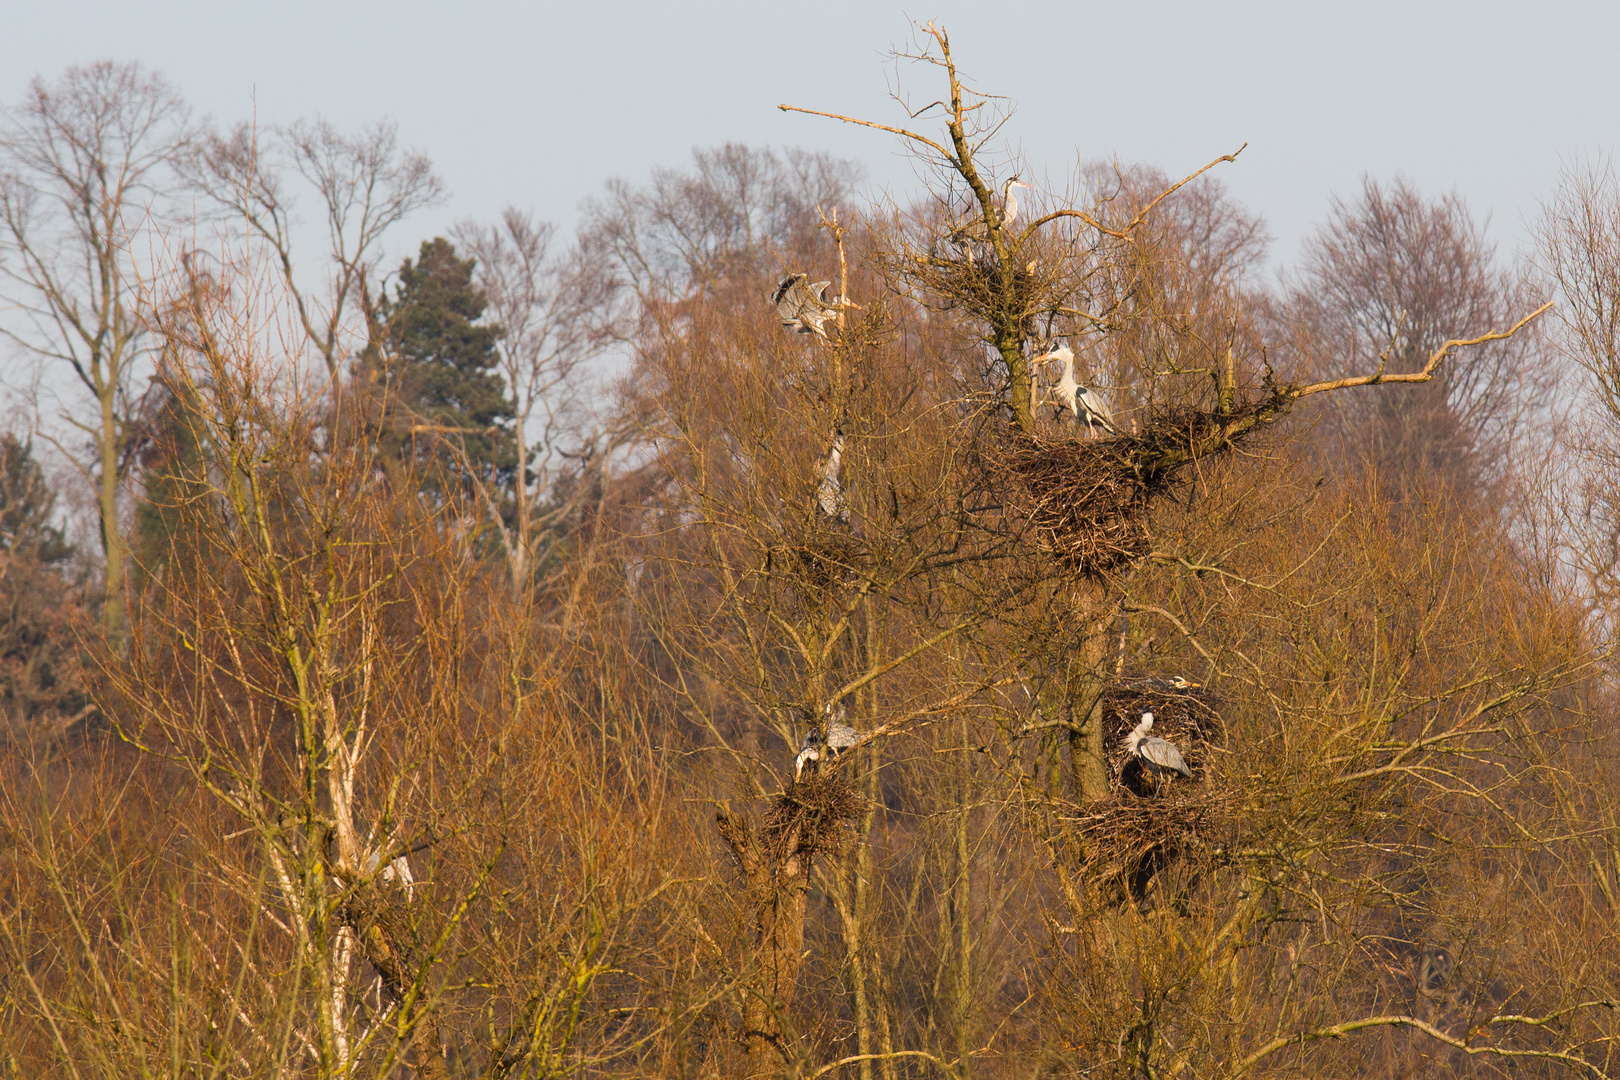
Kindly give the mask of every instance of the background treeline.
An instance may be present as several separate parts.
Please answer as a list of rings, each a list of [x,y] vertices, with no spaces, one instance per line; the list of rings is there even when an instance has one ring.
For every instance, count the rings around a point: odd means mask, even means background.
[[[903,207],[864,200],[854,163],[732,145],[602,192],[573,237],[516,209],[421,241],[410,215],[448,198],[430,163],[386,125],[221,128],[196,121],[168,82],[136,65],[98,64],[41,80],[0,118],[0,292],[9,387],[50,387],[0,441],[0,1063],[16,1076],[853,1077],[1620,1076],[1620,765],[1611,639],[1620,600],[1620,186],[1605,164],[1572,172],[1549,198],[1534,250],[1507,258],[1461,200],[1374,178],[1342,198],[1286,274],[1269,274],[1265,223],[1207,172],[1185,183],[1145,167],[1077,162],[1067,191],[1012,188],[994,100],[959,83],[943,33],[919,30],[920,86],[943,101],[898,135],[933,179],[928,194]],[[1053,403],[1060,344],[1111,406],[1119,435],[1092,439]],[[1153,784],[1125,741],[1145,709],[1186,756],[1192,779]],[[821,335],[784,327],[770,295],[793,272],[828,281]],[[794,774],[802,740],[842,716],[863,742]]]

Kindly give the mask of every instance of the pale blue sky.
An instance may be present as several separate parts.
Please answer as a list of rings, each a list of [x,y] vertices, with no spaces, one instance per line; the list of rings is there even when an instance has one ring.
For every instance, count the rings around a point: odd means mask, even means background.
[[[1061,180],[1079,154],[1146,162],[1178,174],[1248,141],[1248,152],[1220,173],[1240,199],[1267,218],[1285,262],[1326,211],[1331,193],[1353,193],[1364,170],[1382,178],[1403,172],[1432,194],[1457,189],[1511,247],[1555,184],[1561,162],[1612,147],[1620,114],[1620,3],[1212,2],[970,4],[954,0],[848,3],[462,3],[190,0],[28,3],[11,0],[0,32],[0,101],[15,102],[30,76],[99,58],[136,59],[167,74],[202,111],[224,120],[258,114],[262,124],[319,113],[346,127],[387,114],[398,121],[404,140],[430,153],[453,191],[452,203],[406,224],[393,242],[397,254],[461,215],[488,217],[509,201],[571,226],[580,202],[614,175],[638,179],[656,164],[682,165],[691,148],[730,140],[825,149],[864,162],[874,181],[903,193],[916,187],[911,165],[888,136],[776,111],[782,100],[897,123],[883,53],[908,36],[908,17],[939,20],[950,30],[960,63],[980,87],[1010,96],[1020,111],[1007,132],[1038,174]]]

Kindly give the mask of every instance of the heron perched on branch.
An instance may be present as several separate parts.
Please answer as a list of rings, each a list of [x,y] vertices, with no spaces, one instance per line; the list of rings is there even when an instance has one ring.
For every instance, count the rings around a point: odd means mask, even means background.
[[[851,521],[848,499],[840,480],[841,462],[844,445],[843,431],[835,429],[830,451],[823,468],[817,494],[819,509],[829,518],[846,525]]]
[[[983,243],[989,241],[989,229],[983,216],[978,214],[956,227],[949,233],[948,238],[952,243],[961,246],[970,243]],[[1019,211],[1014,188],[1031,189],[1031,185],[1021,182],[1016,175],[1004,182],[1002,194],[1002,206],[999,223],[1002,228],[1012,225]]]
[[[1084,423],[1089,435],[1095,435],[1095,429],[1100,428],[1111,434],[1119,435],[1119,430],[1113,421],[1110,410],[1099,394],[1079,382],[1076,375],[1076,361],[1072,350],[1065,346],[1061,346],[1034,359],[1033,363],[1038,365],[1054,360],[1061,362],[1064,368],[1055,388],[1061,400],[1060,404],[1072,412],[1076,424]]]
[[[825,299],[824,293],[832,282],[826,281],[810,283],[807,274],[798,273],[785,276],[771,295],[771,302],[775,307],[784,326],[802,334],[813,334],[825,338],[826,333],[822,326],[825,321],[836,316],[838,305]]]
[[[821,762],[823,751],[836,755],[856,746],[860,741],[859,733],[845,722],[845,711],[841,704],[834,713],[833,705],[829,704],[826,710],[828,718],[827,731],[824,737],[813,729],[807,734],[795,759],[795,780],[801,776],[805,765],[810,762]]]
[[[1159,777],[1167,777],[1177,774],[1187,778],[1193,776],[1178,748],[1166,740],[1149,734],[1155,718],[1151,712],[1144,712],[1140,722],[1127,738],[1127,746],[1129,751],[1155,779],[1155,785]]]

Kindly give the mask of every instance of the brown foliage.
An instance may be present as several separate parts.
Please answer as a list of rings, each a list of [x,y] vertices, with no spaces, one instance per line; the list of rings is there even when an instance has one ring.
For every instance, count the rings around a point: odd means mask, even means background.
[[[945,134],[900,133],[951,177],[925,208],[850,216],[845,169],[729,148],[594,207],[583,248],[592,312],[524,291],[564,273],[517,265],[545,247],[529,221],[479,236],[504,258],[512,310],[557,319],[565,353],[616,333],[632,350],[600,457],[551,492],[571,523],[543,543],[444,486],[380,467],[376,447],[347,433],[345,382],[314,388],[270,342],[296,342],[326,369],[342,296],[269,327],[253,320],[288,284],[241,259],[206,281],[180,274],[161,323],[202,463],[165,497],[184,537],[138,598],[129,653],[103,653],[98,701],[120,737],[5,762],[0,949],[9,975],[0,1020],[15,1071],[126,1075],[170,1069],[287,1075],[913,1076],[1610,1075],[1620,983],[1613,701],[1591,602],[1536,521],[1509,526],[1462,490],[1315,473],[1321,429],[1293,409],[1305,397],[1386,399],[1443,378],[1462,348],[1503,343],[1516,320],[1448,328],[1388,375],[1270,361],[1251,281],[1263,230],[1212,183],[1091,169],[1083,203],[1034,192],[1014,223],[977,156],[994,105],[963,87],[942,32],[925,28],[920,58],[946,77]],[[1123,435],[1061,438],[1043,416],[1033,353],[1065,339],[1112,397]],[[833,279],[847,301],[822,337],[785,333],[764,297],[786,271]],[[1194,777],[1146,785],[1122,742],[1144,710],[1185,755]],[[841,717],[860,742],[791,780],[793,750]],[[984,239],[945,246],[965,195]],[[544,379],[551,322],[516,346]],[[431,175],[405,158],[399,198],[432,195]],[[305,163],[355,147],[305,130]],[[1205,685],[1173,693],[1143,677],[1176,673]]]
[[[0,715],[4,725],[0,743],[47,741],[61,736],[90,714],[80,641],[87,617],[75,595],[56,570],[26,557],[0,550]]]

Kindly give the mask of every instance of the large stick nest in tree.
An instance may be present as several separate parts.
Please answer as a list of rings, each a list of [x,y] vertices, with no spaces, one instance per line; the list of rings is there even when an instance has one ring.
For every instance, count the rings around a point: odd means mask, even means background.
[[[1191,460],[1190,451],[1224,426],[1257,409],[1250,403],[1223,415],[1189,408],[1164,409],[1136,432],[1100,439],[1049,439],[1009,427],[999,444],[985,449],[986,466],[1016,481],[1009,489],[1009,509],[1027,519],[1042,543],[1060,562],[1087,577],[1102,577],[1140,558],[1148,549],[1145,517],[1151,501],[1173,489],[1179,468]]]
[[[868,801],[856,793],[841,769],[824,776],[816,772],[808,772],[785,789],[774,801],[765,821],[765,840],[775,857],[782,860],[793,852],[808,856],[838,856],[842,851],[850,823],[868,810]]]
[[[779,557],[798,575],[810,592],[819,592],[835,584],[847,582],[856,575],[863,552],[863,544],[846,525],[826,519],[824,515],[818,515],[798,538],[783,541],[772,552],[773,560]]]
[[[1000,265],[990,244],[980,241],[963,246],[960,256],[950,257],[934,253],[901,257],[892,264],[926,293],[938,298],[941,310],[960,308],[980,318],[991,320],[1000,312],[1008,310],[1028,311],[1038,309],[1047,281],[1032,271],[1030,263],[1015,264],[1010,281],[1011,295],[1004,295]]]
[[[1162,799],[1140,799],[1122,791],[1087,806],[1069,822],[1082,838],[1087,856],[1083,873],[1099,885],[1122,883],[1133,900],[1142,901],[1152,880],[1177,860],[1197,854],[1208,855],[1232,847],[1241,817],[1242,801],[1235,793],[1206,786],[1201,789],[1173,784]]]
[[[1241,801],[1223,786],[1210,782],[1210,748],[1224,733],[1224,723],[1204,689],[1156,690],[1124,683],[1109,688],[1102,697],[1105,750],[1116,786],[1106,800],[1086,807],[1073,821],[1085,841],[1087,876],[1099,884],[1120,883],[1134,901],[1143,901],[1155,877],[1186,856],[1231,845]],[[1145,711],[1155,714],[1153,735],[1167,739],[1180,749],[1194,777],[1155,784],[1128,749],[1127,737]]]

